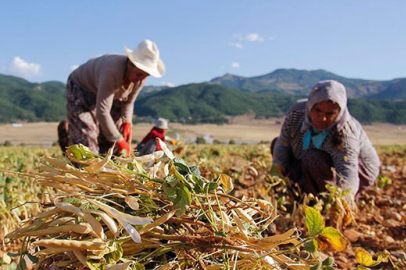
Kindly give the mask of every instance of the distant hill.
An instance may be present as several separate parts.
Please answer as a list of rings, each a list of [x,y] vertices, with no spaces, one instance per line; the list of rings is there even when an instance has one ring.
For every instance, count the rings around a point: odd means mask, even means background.
[[[163,90],[137,99],[135,106],[136,116],[164,117],[173,121],[177,121],[189,123],[223,123],[227,122],[226,117],[251,113],[260,118],[278,117],[283,116],[294,102],[300,97],[283,94],[276,94],[252,93],[244,92],[218,85],[202,83],[200,84],[191,84]],[[397,124],[406,124],[406,101],[373,100],[367,99],[349,99],[348,105],[350,111],[353,116],[363,123],[382,122],[387,122]]]
[[[223,123],[227,121],[225,117],[252,113],[259,117],[272,117],[283,116],[294,101],[307,96],[309,91],[316,81],[327,79],[335,79],[343,83],[347,88],[349,97],[366,97],[371,99],[349,99],[350,112],[363,123],[377,122],[406,123],[406,78],[385,81],[354,79],[345,78],[323,70],[308,71],[291,69],[280,69],[268,74],[249,78],[228,74],[214,79],[207,83],[191,84],[170,88],[163,86],[146,86],[141,93],[136,102],[135,109],[137,116],[154,117],[162,116],[177,121],[193,123],[209,122],[214,123]],[[66,117],[65,100],[65,85],[60,82],[52,81],[41,83],[32,83],[17,77],[0,74],[0,123],[20,121],[58,121]],[[397,101],[386,101],[382,99],[393,99]]]
[[[224,115],[232,116],[253,113],[259,117],[283,116],[283,114],[297,98],[285,95],[245,93],[219,85],[213,85],[204,83],[198,84],[189,84],[173,88],[169,88],[137,99],[135,105],[135,112],[137,116],[165,117],[173,120],[196,123],[203,122],[213,122],[220,123],[225,121]]]
[[[151,86],[147,85],[149,86],[144,86],[140,94],[141,95],[143,95],[155,92],[160,91],[169,87],[165,86]]]
[[[224,76],[215,78],[208,83],[215,84],[237,89],[244,92],[277,93],[285,93],[291,95],[307,95],[312,87],[317,81],[331,79],[339,81],[345,85],[347,89],[348,97],[352,98],[369,97],[385,91],[394,81],[380,81],[374,80],[352,79],[346,78],[324,70],[315,70],[311,71],[292,69],[278,69],[271,73],[265,75],[254,77],[243,77],[230,74],[225,74]],[[406,94],[406,86],[402,91]]]
[[[41,83],[31,83],[23,79],[17,77],[2,75],[0,73],[0,122],[11,122],[24,120],[29,121],[57,121],[63,119],[66,114],[65,103],[65,85],[62,83],[53,81]]]
[[[371,96],[371,98],[382,99],[386,99],[405,100],[406,98],[406,78],[402,79],[398,79],[393,81],[384,91],[377,94]]]

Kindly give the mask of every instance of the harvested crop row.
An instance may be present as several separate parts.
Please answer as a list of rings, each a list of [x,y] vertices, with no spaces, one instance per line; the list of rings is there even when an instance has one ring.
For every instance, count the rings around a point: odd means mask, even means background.
[[[52,185],[60,191],[54,201],[54,207],[30,219],[20,228],[8,235],[9,238],[30,237],[25,250],[38,258],[37,265],[40,269],[53,266],[75,267],[79,265],[83,268],[98,269],[139,267],[135,269],[179,269],[175,267],[182,265],[184,269],[241,269],[308,269],[314,263],[314,259],[304,260],[299,248],[302,242],[294,228],[281,235],[266,236],[264,232],[276,217],[273,205],[268,202],[251,198],[239,199],[228,194],[233,188],[232,178],[223,174],[210,181],[202,177],[197,167],[188,166],[184,160],[175,157],[162,142],[163,150],[150,155],[131,159],[113,158],[111,154],[101,157],[89,152],[86,147],[79,145],[70,146],[65,155],[80,166],[75,167],[71,161],[46,158],[49,163],[43,172],[32,176],[48,187],[52,183],[58,183],[63,186]]]

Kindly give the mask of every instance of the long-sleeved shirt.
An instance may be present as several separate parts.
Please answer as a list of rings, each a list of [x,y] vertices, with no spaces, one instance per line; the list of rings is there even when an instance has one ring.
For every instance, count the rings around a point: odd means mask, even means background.
[[[93,59],[80,66],[71,74],[70,78],[82,88],[95,94],[96,96],[96,117],[102,131],[108,140],[114,142],[121,141],[123,137],[116,126],[111,116],[110,112],[114,101],[116,100],[120,101],[122,105],[121,110],[121,115],[131,122],[135,100],[144,85],[145,80],[134,86],[128,89],[123,89],[123,80],[126,69],[127,57],[122,55],[107,54]]]
[[[369,175],[376,179],[379,173],[379,169],[380,163],[379,158],[373,146],[359,122],[351,116],[343,127],[344,141],[342,150],[336,148],[332,141],[332,133],[330,132],[325,139],[320,150],[327,152],[332,158],[333,162],[338,178],[338,186],[342,189],[350,189],[354,195],[358,190],[360,181],[358,173],[359,159],[363,162]],[[273,165],[281,165],[284,169],[288,168],[293,157],[300,160],[305,150],[303,150],[303,139],[305,132],[301,131],[303,121],[305,116],[306,102],[298,102],[291,107],[284,121],[282,128],[281,133],[276,142],[273,154]],[[309,149],[314,149],[314,145],[310,145]]]
[[[163,141],[165,141],[165,130],[161,129],[153,128],[143,139],[140,143],[140,144],[144,144],[151,140],[156,140],[154,139],[159,138]],[[161,146],[158,143],[157,146],[157,151],[162,150]]]

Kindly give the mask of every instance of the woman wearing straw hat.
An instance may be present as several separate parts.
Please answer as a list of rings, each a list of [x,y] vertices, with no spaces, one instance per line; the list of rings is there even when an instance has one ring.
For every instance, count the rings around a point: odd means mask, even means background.
[[[107,54],[90,60],[73,71],[69,77],[66,86],[68,129],[68,145],[80,143],[89,147],[94,153],[105,153],[115,144],[116,153],[128,155],[131,153],[132,127],[132,120],[134,103],[146,80],[149,75],[159,78],[163,76],[165,72],[164,62],[160,58],[159,51],[156,44],[150,40],[143,40],[133,51],[125,47],[126,56],[122,55]],[[61,145],[63,150],[67,145]],[[60,137],[60,142],[64,141]],[[62,129],[64,125],[60,125]]]
[[[166,119],[162,118],[158,118],[154,126],[151,130],[143,139],[137,147],[136,150],[137,154],[141,156],[144,155],[149,154],[156,151],[162,150],[161,146],[157,140],[157,138],[162,139],[160,140],[165,141],[165,135],[166,131],[168,128],[168,122]]]
[[[280,135],[273,143],[272,152],[273,158],[272,175],[287,176],[294,182],[298,183],[305,192],[316,194],[326,190],[325,184],[333,184],[344,190],[349,190],[352,196],[357,196],[359,192],[368,188],[374,183],[379,173],[380,162],[377,153],[359,122],[348,113],[346,90],[341,83],[331,80],[319,81],[312,90],[307,101],[297,103],[292,106],[284,121]]]

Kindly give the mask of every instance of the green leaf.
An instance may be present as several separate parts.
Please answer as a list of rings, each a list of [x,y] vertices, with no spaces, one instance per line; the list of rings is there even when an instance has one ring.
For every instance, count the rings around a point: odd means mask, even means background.
[[[181,174],[174,165],[171,165],[170,168],[170,172],[174,174],[178,180],[184,183],[188,182],[187,181],[185,177],[183,177],[185,176]]]
[[[123,254],[123,249],[121,245],[117,242],[113,241],[112,242],[109,246],[110,249],[113,249],[113,252],[106,254],[104,257],[108,265],[109,264],[114,264],[116,263],[122,258]]]
[[[378,265],[380,262],[380,258],[377,259],[379,260],[373,260],[372,256],[365,250],[363,248],[359,247],[355,249],[355,253],[356,261],[363,266],[370,267],[372,267]]]
[[[182,215],[185,211],[191,204],[192,200],[190,191],[189,190],[183,183],[179,182],[178,182],[176,186],[172,187],[172,186],[168,184],[164,184],[163,187],[164,193],[168,198],[174,204],[174,208],[177,210],[177,214],[178,216]]]
[[[173,175],[168,175],[165,179],[168,184],[172,187],[174,187],[180,183],[180,181]]]
[[[334,264],[334,258],[332,257],[327,257],[322,263],[323,266],[330,266]]]
[[[6,184],[8,184],[12,183],[15,179],[11,177],[7,176],[5,180]]]
[[[29,253],[27,253],[28,257],[33,263],[37,263],[38,262],[38,258],[34,256]]]
[[[224,237],[225,239],[227,236],[227,234],[225,232],[221,231],[217,231],[215,234],[215,235]]]
[[[85,160],[93,157],[94,155],[90,150],[89,148],[81,144],[75,144],[70,146],[66,149],[78,160]]]
[[[217,188],[219,185],[219,184],[214,182],[211,182],[207,183],[204,187],[206,193],[208,193],[213,190]]]
[[[204,191],[204,183],[205,183],[202,179],[201,177],[195,176],[193,173],[192,178],[195,184],[194,187],[194,191],[197,193],[203,193]]]
[[[139,197],[140,201],[139,203],[140,205],[139,211],[138,209],[137,212],[142,213],[151,213],[151,212],[156,210],[160,208],[155,204],[155,203],[150,197],[145,195],[142,195]]]
[[[174,165],[185,172],[186,172],[186,174],[192,173],[190,169],[182,158],[177,157],[172,160],[172,161]]]
[[[106,265],[105,263],[101,262],[99,261],[101,260],[95,260],[87,258],[86,263],[88,267],[92,270],[104,270]]]
[[[21,258],[19,264],[17,266],[16,270],[26,270],[27,268],[26,262],[24,258],[23,257],[19,257]]]
[[[319,263],[315,265],[311,267],[310,266],[310,270],[321,270],[322,266],[322,265],[323,264]]]
[[[321,269],[324,270],[335,270],[335,268],[333,266],[329,265],[324,265],[324,267],[323,265]]]
[[[313,239],[306,241],[304,244],[304,249],[309,252],[312,253],[316,252],[318,249],[318,242],[314,239]]]
[[[320,212],[311,207],[307,207],[305,211],[306,220],[305,223],[307,230],[308,228],[309,236],[311,237],[315,236],[322,232],[325,227],[325,224]]]
[[[195,177],[200,177],[201,175],[201,173],[199,169],[197,168],[199,167],[193,166],[191,167],[190,168],[190,169],[193,175],[197,176]]]
[[[68,149],[72,155],[73,155],[75,159],[80,160],[82,160],[82,155],[78,144],[74,144],[76,145],[72,145],[68,147]]]
[[[176,199],[177,195],[176,190],[176,186],[172,186],[168,184],[164,184],[163,187],[164,194],[167,196],[170,201],[174,202]]]
[[[181,216],[184,212],[191,204],[192,200],[190,191],[183,185],[181,187],[176,190],[177,196],[176,200],[174,204],[174,207],[177,211],[177,216]]]
[[[145,266],[142,264],[138,263],[136,264],[131,265],[128,269],[127,267],[127,270],[145,270]]]
[[[331,227],[327,227],[322,230],[322,231],[319,236],[320,237],[324,240],[328,242],[331,248],[336,251],[343,251],[347,248],[348,244],[348,242],[344,236],[337,230]]]

